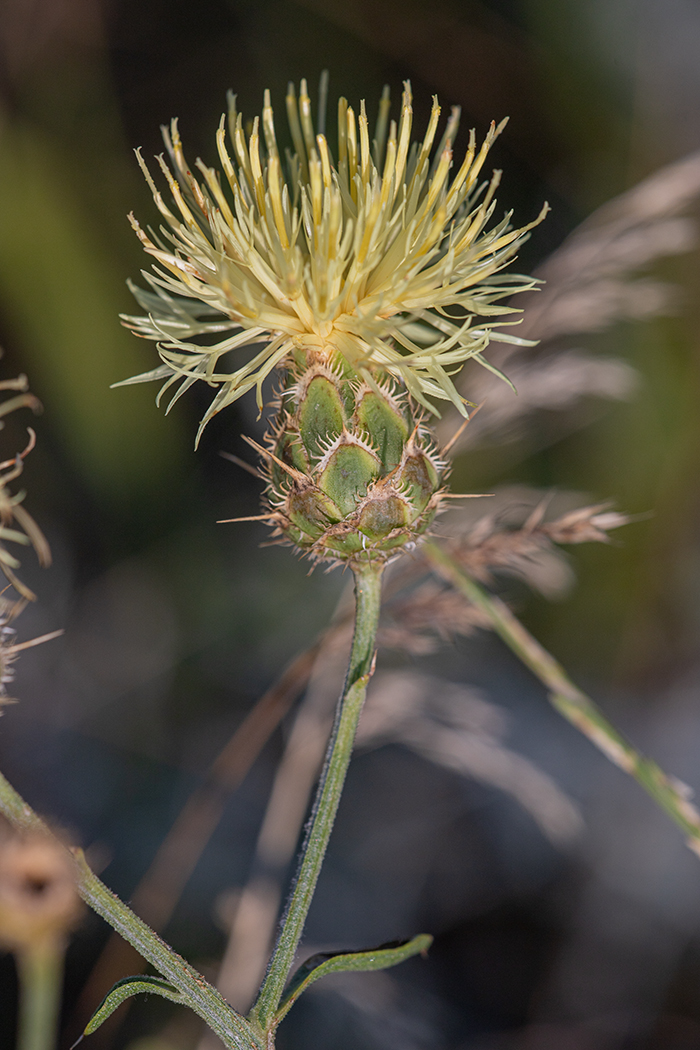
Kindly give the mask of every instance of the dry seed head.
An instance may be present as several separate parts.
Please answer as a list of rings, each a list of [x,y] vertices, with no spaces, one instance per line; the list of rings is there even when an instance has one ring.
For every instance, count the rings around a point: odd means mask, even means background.
[[[199,378],[218,390],[202,421],[199,433],[213,415],[253,387],[261,406],[264,378],[300,351],[320,359],[341,356],[370,386],[383,376],[400,382],[417,402],[434,412],[436,400],[449,400],[466,416],[466,406],[450,378],[470,357],[490,368],[483,355],[490,341],[524,343],[503,331],[506,316],[517,312],[500,301],[537,285],[533,278],[500,274],[546,210],[525,228],[511,229],[508,215],[490,228],[500,171],[487,183],[480,180],[487,153],[506,122],[492,126],[478,151],[472,130],[465,158],[453,159],[453,144],[459,122],[459,108],[453,108],[440,143],[434,148],[441,111],[436,98],[423,142],[411,142],[413,113],[410,84],[404,86],[399,124],[388,123],[389,99],[385,90],[372,144],[363,102],[358,113],[340,98],[335,156],[325,135],[314,130],[306,84],[302,81],[299,99],[290,84],[285,105],[294,149],[281,161],[269,93],[265,92],[262,127],[257,117],[247,134],[233,96],[216,138],[223,175],[197,160],[198,179],[185,161],[176,121],[163,131],[171,166],[158,159],[176,208],[167,205],[142,158],[137,156],[164,222],[159,232],[146,232],[132,216],[131,222],[146,251],[156,260],[147,290],[131,288],[145,315],[123,318],[135,334],[157,341],[162,366],[126,382],[164,380],[159,397],[172,387],[172,403]],[[246,348],[248,361],[229,366],[225,355]]]
[[[58,842],[45,834],[12,835],[0,839],[0,943],[11,950],[60,944],[79,916],[80,905],[74,872],[68,855]]]

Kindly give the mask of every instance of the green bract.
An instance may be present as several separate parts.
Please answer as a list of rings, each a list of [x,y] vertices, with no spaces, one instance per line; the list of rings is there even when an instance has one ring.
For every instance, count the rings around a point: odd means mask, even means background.
[[[385,560],[399,548],[408,546],[427,530],[439,506],[445,466],[437,454],[432,438],[402,386],[393,380],[369,384],[338,355],[297,354],[290,368],[276,423],[267,441],[269,515],[279,534],[316,560],[350,561]]]

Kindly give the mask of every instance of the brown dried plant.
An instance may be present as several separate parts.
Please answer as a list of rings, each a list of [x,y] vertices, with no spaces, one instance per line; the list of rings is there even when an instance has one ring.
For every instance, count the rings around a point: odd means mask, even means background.
[[[609,532],[630,522],[630,516],[611,510],[609,502],[586,506],[570,511],[550,522],[544,521],[549,499],[544,499],[534,508],[520,528],[511,528],[500,522],[498,516],[493,514],[485,515],[459,537],[446,542],[451,554],[468,573],[483,582],[492,582],[494,572],[501,572],[521,578],[537,586],[537,578],[533,570],[537,559],[543,552],[552,552],[556,546],[595,542],[610,543]]]
[[[22,474],[25,459],[35,446],[36,438],[34,431],[28,427],[29,440],[24,450],[15,456],[0,463],[0,487],[0,569],[9,582],[24,599],[34,601],[37,597],[16,575],[15,571],[21,563],[6,547],[5,541],[33,546],[42,567],[51,563],[50,548],[38,525],[22,505],[25,496],[25,492],[12,493],[8,486]],[[0,391],[9,390],[21,391],[16,396],[8,399],[0,404],[0,426],[2,418],[21,407],[30,407],[35,413],[41,410],[41,403],[28,390],[27,376],[21,375],[17,379],[0,381]]]
[[[33,547],[41,566],[47,567],[52,561],[49,545],[40,528],[23,505],[25,491],[12,492],[10,486],[23,472],[25,459],[35,446],[36,436],[32,428],[27,428],[29,439],[24,449],[13,457],[0,463],[0,570],[19,597],[8,597],[4,589],[0,594],[0,714],[6,704],[13,702],[7,694],[7,687],[14,678],[13,663],[21,650],[58,636],[61,630],[19,644],[14,641],[15,631],[12,625],[28,602],[36,600],[36,594],[15,574],[20,565],[18,558],[7,547],[7,543]],[[18,378],[0,381],[0,391],[16,391],[15,395],[0,403],[0,429],[4,428],[4,417],[21,408],[29,408],[36,413],[42,410],[37,398],[29,392],[27,377],[21,374]]]

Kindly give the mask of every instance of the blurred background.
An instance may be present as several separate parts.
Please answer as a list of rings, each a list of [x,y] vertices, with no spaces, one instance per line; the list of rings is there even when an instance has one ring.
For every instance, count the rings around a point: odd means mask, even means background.
[[[474,434],[454,459],[457,491],[509,491],[523,507],[554,491],[571,505],[608,500],[643,519],[615,534],[614,545],[581,547],[534,594],[509,579],[497,584],[530,628],[633,739],[685,782],[700,788],[700,586],[698,258],[694,251],[700,160],[667,169],[700,148],[700,7],[686,0],[195,0],[5,0],[0,17],[0,331],[2,379],[26,372],[45,412],[35,421],[14,416],[0,436],[3,459],[23,447],[26,422],[39,432],[22,480],[27,506],[50,540],[55,562],[47,572],[23,555],[23,576],[40,597],[17,622],[20,640],[62,627],[66,636],[24,654],[11,692],[21,700],[0,721],[1,768],[32,805],[81,844],[114,891],[132,899],[177,815],[254,704],[329,622],[348,582],[340,573],[312,573],[286,549],[266,547],[262,524],[216,525],[217,519],[257,513],[260,482],[218,453],[250,457],[239,435],[263,432],[254,404],[246,399],[214,420],[195,455],[194,432],[210,394],[193,389],[166,418],[154,406],[155,386],[110,390],[111,383],[156,366],[154,346],[121,329],[116,315],[134,308],[125,282],[147,264],[125,214],[156,224],[156,211],[131,151],[161,152],[159,125],[178,115],[187,156],[215,164],[214,134],[230,87],[247,117],[258,113],[269,86],[281,127],[286,81],[307,77],[314,99],[321,70],[330,69],[330,98],[367,99],[370,120],[385,82],[397,101],[405,78],[413,84],[416,134],[425,126],[433,94],[463,110],[458,153],[472,125],[482,137],[491,119],[512,118],[491,159],[505,170],[498,204],[523,225],[549,200],[553,211],[527,244],[516,268],[546,275],[567,316],[524,323],[543,346],[509,361],[522,375],[518,404],[504,386],[487,401]],[[283,1023],[279,1047],[427,1050],[692,1050],[700,1046],[700,866],[673,827],[642,793],[548,707],[543,689],[490,634],[478,631],[423,652],[386,649],[374,687],[376,711],[394,711],[394,697],[466,743],[461,767],[397,717],[363,731],[303,948],[366,947],[425,930],[437,938],[429,956],[386,973],[320,981]],[[164,927],[167,939],[213,980],[243,900],[254,900],[257,835],[281,760],[297,727],[292,709],[272,733],[236,790],[220,792],[201,856]],[[89,1045],[134,1050],[195,1050],[202,1036],[195,1017],[154,998],[123,1010]],[[86,915],[69,948],[63,1043],[67,1047],[111,983],[137,965],[127,955],[103,988],[92,972],[109,932],[98,918]],[[342,658],[332,651],[314,674],[306,710],[310,725],[323,726]],[[13,1046],[15,968],[0,960],[0,1046]],[[497,747],[508,776],[489,778],[473,755],[479,740]],[[649,193],[597,210],[649,177]],[[573,251],[550,258],[567,241]]]

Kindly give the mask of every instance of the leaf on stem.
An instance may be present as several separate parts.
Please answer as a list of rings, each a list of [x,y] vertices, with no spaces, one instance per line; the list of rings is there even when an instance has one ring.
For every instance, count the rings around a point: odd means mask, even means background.
[[[319,953],[309,958],[296,972],[275,1015],[275,1027],[283,1019],[299,997],[310,985],[320,978],[332,973],[355,971],[376,971],[392,967],[419,953],[426,953],[433,940],[431,935],[421,934],[408,941],[389,942],[376,948],[357,952]]]
[[[140,993],[157,994],[173,1002],[187,1005],[185,998],[168,982],[159,977],[139,975],[125,978],[117,982],[104,999],[88,1023],[83,1033],[71,1049],[76,1046],[85,1036],[95,1032],[127,998]]]

